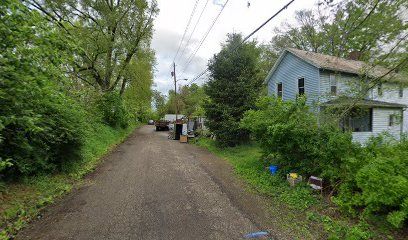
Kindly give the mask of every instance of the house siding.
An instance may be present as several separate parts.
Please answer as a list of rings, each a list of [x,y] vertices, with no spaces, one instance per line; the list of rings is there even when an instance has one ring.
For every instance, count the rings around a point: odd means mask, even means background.
[[[367,95],[368,100],[369,99],[392,103],[404,104],[408,106],[408,88],[403,88],[403,97],[399,97],[399,84],[383,84],[383,95],[381,96],[378,95],[378,88],[374,87]],[[356,89],[358,81],[361,80],[356,76],[348,75],[339,73],[335,75],[337,80],[338,95],[353,96],[353,89]],[[334,98],[334,96],[330,96],[330,72],[326,71],[320,71],[320,102],[324,102],[330,100]],[[402,114],[402,130],[404,133],[408,133],[408,111],[404,110]]]
[[[306,60],[300,58],[288,51],[285,51],[266,79],[268,88],[268,95],[277,95],[277,84],[281,82],[283,87],[282,98],[284,101],[295,100],[298,94],[298,79],[303,77],[305,85],[305,93],[307,97],[307,103],[314,110],[318,110],[318,108],[314,108],[315,104],[322,103],[333,99],[340,95],[353,96],[357,88],[359,88],[360,79],[357,75],[321,69]],[[403,111],[399,108],[383,108],[375,107],[373,110],[372,132],[352,132],[353,140],[357,142],[364,143],[371,137],[386,132],[398,139],[401,137],[401,131],[408,133],[408,111]],[[408,105],[408,88],[405,88],[402,99],[398,95],[398,85],[394,84],[394,89],[384,86],[383,89],[383,96],[379,97],[377,93],[377,88],[372,89],[366,96],[367,99],[382,101],[392,103],[398,103]],[[330,74],[335,74],[337,83],[337,96],[331,96],[330,91]],[[402,115],[402,122],[389,127],[389,116],[392,114]]]
[[[276,95],[277,91],[277,83],[282,82],[283,88],[283,92],[282,99],[286,101],[289,100],[295,100],[298,94],[298,79],[303,77],[305,85],[305,93],[307,97],[307,104],[311,106],[318,101],[319,91],[319,70],[314,66],[302,60],[296,56],[288,52],[286,52],[277,68],[267,81],[268,81],[268,91],[269,95]]]
[[[340,73],[335,73],[327,71],[320,71],[320,93],[319,102],[323,103],[324,102],[331,100],[340,95],[347,96],[351,96],[354,94],[353,90],[357,87],[356,83],[357,83],[358,78],[354,76],[342,74]],[[336,76],[337,86],[337,95],[335,96],[331,96],[331,92],[330,77],[331,74],[334,74]]]
[[[370,137],[379,135],[380,134],[386,132],[397,139],[400,139],[401,124],[399,122],[393,126],[389,126],[389,116],[393,114],[401,114],[401,109],[385,108],[373,108],[372,132],[352,132],[353,137],[353,141],[358,142],[364,144]]]
[[[403,104],[408,106],[408,88],[404,88],[403,91],[403,97],[399,97],[399,85],[397,84],[383,84],[383,95],[381,96],[378,95],[378,88],[376,87],[371,90],[370,95],[369,93],[371,99],[381,101],[393,103]],[[402,115],[403,119],[403,126],[402,128],[404,133],[408,133],[408,111],[406,110],[405,110]]]

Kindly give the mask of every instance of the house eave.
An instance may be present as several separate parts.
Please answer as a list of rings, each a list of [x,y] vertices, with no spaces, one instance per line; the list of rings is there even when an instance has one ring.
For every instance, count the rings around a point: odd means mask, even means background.
[[[393,103],[374,100],[362,99],[360,100],[349,98],[345,99],[335,99],[321,104],[321,106],[329,106],[333,107],[350,106],[352,105],[358,107],[379,108],[397,108],[402,109],[407,108],[407,106],[403,104]]]

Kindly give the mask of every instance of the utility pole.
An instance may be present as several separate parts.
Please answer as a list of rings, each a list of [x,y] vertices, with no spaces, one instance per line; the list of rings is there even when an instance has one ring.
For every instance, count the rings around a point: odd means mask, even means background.
[[[175,102],[175,107],[176,117],[176,121],[177,123],[178,115],[178,107],[177,92],[177,88],[176,71],[176,66],[174,61],[173,64],[173,70],[172,74],[174,79],[174,86]]]
[[[176,66],[174,61],[173,64],[173,71],[171,73],[172,77],[173,75],[174,82],[174,86],[175,102],[175,108],[176,122],[178,118],[178,113],[179,109],[178,107],[177,90],[177,82],[183,80],[183,81],[187,81],[189,79],[183,78],[185,79],[177,79],[176,76]]]

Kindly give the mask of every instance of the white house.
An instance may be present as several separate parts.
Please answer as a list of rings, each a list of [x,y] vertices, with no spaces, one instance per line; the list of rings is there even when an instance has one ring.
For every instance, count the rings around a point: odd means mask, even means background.
[[[395,73],[388,74],[389,70],[378,66],[372,67],[361,61],[352,60],[290,48],[286,48],[283,52],[267,76],[268,94],[280,97],[284,100],[294,100],[298,95],[306,94],[308,105],[315,107],[319,110],[324,107],[350,103],[364,110],[358,117],[348,117],[343,123],[343,127],[351,130],[355,141],[363,143],[367,141],[370,136],[375,136],[381,133],[386,132],[399,139],[402,133],[408,131],[408,112],[404,111],[408,103],[408,88],[402,87],[401,83],[408,80]],[[363,96],[357,97],[355,89],[362,87],[361,80],[376,84]],[[377,83],[376,79],[386,79],[385,83]],[[379,78],[385,74],[387,78]]]

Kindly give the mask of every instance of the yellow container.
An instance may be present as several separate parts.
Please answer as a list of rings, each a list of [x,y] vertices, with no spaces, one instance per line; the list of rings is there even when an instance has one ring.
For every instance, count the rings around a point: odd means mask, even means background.
[[[298,174],[296,173],[290,173],[289,176],[294,179],[297,179],[298,178]]]

